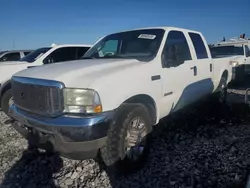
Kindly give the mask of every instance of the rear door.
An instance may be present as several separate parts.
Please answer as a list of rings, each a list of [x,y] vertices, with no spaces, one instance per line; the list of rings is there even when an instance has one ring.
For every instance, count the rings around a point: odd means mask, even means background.
[[[205,39],[201,34],[192,32],[188,32],[189,38],[190,39],[192,44],[192,48],[193,48],[195,53],[195,57],[194,61],[197,67],[198,76],[197,77],[197,83],[200,83],[196,85],[196,92],[197,97],[203,97],[207,95],[212,93],[213,89],[213,71],[214,69],[210,51],[209,52],[209,48]]]
[[[161,114],[168,114],[172,112],[176,111],[193,102],[194,102],[195,98],[193,87],[193,85],[196,81],[197,74],[197,69],[194,60],[193,62],[193,57],[189,47],[190,46],[186,38],[186,34],[181,31],[175,30],[171,30],[167,35],[165,45],[162,54],[162,72],[161,76],[163,77],[163,90],[162,96],[163,96],[161,104]]]

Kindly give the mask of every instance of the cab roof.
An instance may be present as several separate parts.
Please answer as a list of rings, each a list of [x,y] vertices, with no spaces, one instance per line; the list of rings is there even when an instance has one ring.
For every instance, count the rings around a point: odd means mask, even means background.
[[[121,32],[134,31],[138,30],[151,29],[156,29],[171,30],[175,30],[188,32],[199,33],[200,35],[200,32],[198,31],[187,29],[176,27],[160,26],[156,26],[158,27],[152,27],[136,28],[124,31],[120,31]],[[119,33],[119,31],[117,32],[115,33]]]

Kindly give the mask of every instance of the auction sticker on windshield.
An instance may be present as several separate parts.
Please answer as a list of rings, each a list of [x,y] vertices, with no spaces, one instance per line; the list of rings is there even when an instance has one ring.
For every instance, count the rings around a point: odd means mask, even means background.
[[[141,34],[137,37],[140,38],[147,39],[151,39],[151,40],[155,38],[157,36],[155,35],[145,34]]]

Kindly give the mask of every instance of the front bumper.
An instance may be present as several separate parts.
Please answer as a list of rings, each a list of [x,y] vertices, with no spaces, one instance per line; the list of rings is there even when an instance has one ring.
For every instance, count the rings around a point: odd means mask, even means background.
[[[245,74],[245,65],[240,65],[232,68],[232,81],[235,82],[243,82]]]
[[[114,111],[108,112],[103,113],[98,115],[86,116],[83,117],[66,115],[55,118],[51,118],[39,116],[34,115],[19,109],[14,104],[10,106],[9,113],[12,118],[18,121],[13,122],[13,127],[25,138],[32,144],[44,149],[51,150],[60,154],[68,158],[79,160],[94,158],[97,156],[99,150],[105,143],[107,134],[109,127],[114,115]]]

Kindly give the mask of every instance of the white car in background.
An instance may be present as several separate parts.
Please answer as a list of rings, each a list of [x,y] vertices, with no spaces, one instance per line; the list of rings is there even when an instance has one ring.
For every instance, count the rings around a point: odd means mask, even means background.
[[[22,58],[24,57],[33,51],[34,50],[14,50],[10,51],[1,51],[0,54],[0,63],[8,61],[18,61]]]
[[[10,79],[13,74],[24,69],[48,64],[55,63],[80,59],[89,49],[92,45],[68,44],[66,45],[53,45],[50,47],[46,47],[40,48],[30,53],[26,56],[22,58],[18,61],[14,61],[2,62],[0,64],[0,105],[2,110],[7,114],[8,112],[9,106],[12,102],[12,97]]]
[[[250,73],[250,40],[248,39],[232,39],[229,41],[220,42],[210,47],[211,53],[213,58],[227,57],[231,57],[231,63],[233,66],[233,77],[232,79],[234,83],[238,83],[239,84],[243,82],[246,75]]]

